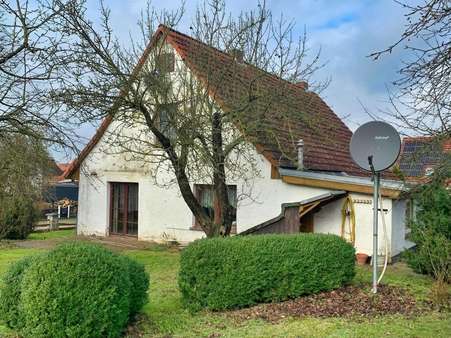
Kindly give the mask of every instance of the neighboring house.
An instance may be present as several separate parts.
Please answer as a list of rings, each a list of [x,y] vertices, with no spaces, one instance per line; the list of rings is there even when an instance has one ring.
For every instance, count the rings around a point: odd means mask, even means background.
[[[41,206],[42,212],[44,214],[57,211],[59,217],[64,217],[68,218],[75,213],[78,201],[78,182],[65,178],[66,173],[71,163],[57,163],[52,160],[51,169],[51,173],[52,175],[48,187],[44,193],[44,200]]]
[[[70,162],[68,163],[56,163],[57,169],[58,167],[57,173],[54,178],[55,181],[57,182],[64,181],[65,179],[65,174],[69,167],[70,167],[71,163]]]
[[[405,137],[402,142],[401,154],[399,160],[399,168],[407,181],[416,182],[422,182],[428,179],[434,172],[437,166],[446,164],[451,166],[451,139],[448,139],[439,141],[432,137]]]
[[[251,78],[258,77],[261,85],[261,90],[270,91],[282,86],[286,88],[292,106],[315,119],[314,131],[303,119],[294,119],[283,125],[275,118],[277,107],[271,107],[264,115],[278,137],[278,146],[266,138],[248,144],[257,173],[249,177],[229,177],[229,191],[230,201],[235,208],[236,232],[246,234],[272,232],[296,233],[301,232],[333,233],[355,241],[356,251],[372,254],[372,183],[367,172],[360,170],[351,159],[348,148],[352,133],[338,117],[317,94],[308,91],[305,83],[292,84],[242,62],[239,80],[223,81],[214,98],[218,106],[225,110],[232,104],[230,93],[238,92],[249,84]],[[78,159],[67,170],[66,177],[79,179],[79,202],[77,230],[79,234],[106,236],[114,234],[136,236],[141,240],[176,240],[180,242],[188,242],[204,236],[190,210],[185,203],[177,186],[161,187],[149,175],[152,164],[132,162],[127,154],[107,150],[112,146],[107,139],[110,132],[115,130],[115,121],[107,117]],[[208,76],[195,55],[201,54],[220,71],[225,71],[233,62],[237,62],[236,56],[219,51],[179,32],[160,25],[137,68],[142,67],[155,44],[162,42],[172,54],[176,67],[186,67],[200,83]],[[383,210],[386,222],[390,255],[394,256],[413,244],[406,240],[405,213],[407,203],[399,197],[403,187],[400,182],[382,179]],[[213,213],[215,205],[210,182],[192,182],[194,190],[204,208]],[[159,171],[159,181],[169,181],[174,178],[171,171]],[[355,229],[348,223],[355,217]],[[384,248],[381,230],[380,247]],[[252,198],[246,198],[249,194],[251,186]]]

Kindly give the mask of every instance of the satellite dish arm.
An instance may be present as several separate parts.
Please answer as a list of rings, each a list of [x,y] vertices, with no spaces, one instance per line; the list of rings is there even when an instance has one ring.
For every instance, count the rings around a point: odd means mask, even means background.
[[[369,155],[371,156],[368,156],[368,161],[371,171],[374,174],[372,175],[376,175],[376,173],[373,163],[373,155]]]

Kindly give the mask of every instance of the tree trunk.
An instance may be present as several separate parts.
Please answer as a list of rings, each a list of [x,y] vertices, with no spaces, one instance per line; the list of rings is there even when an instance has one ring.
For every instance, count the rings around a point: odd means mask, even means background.
[[[202,229],[208,237],[214,237],[219,235],[219,228],[204,210],[195,196],[190,185],[188,178],[185,171],[186,165],[177,154],[169,138],[164,135],[161,131],[156,128],[150,114],[145,107],[141,106],[139,108],[143,113],[145,117],[147,125],[162,146],[169,158],[174,169],[178,185],[185,202],[188,206]]]
[[[215,222],[219,228],[222,227],[222,235],[226,236],[230,235],[232,223],[231,209],[228,197],[228,190],[226,181],[225,166],[225,157],[223,148],[222,129],[222,119],[220,111],[213,114],[212,126],[213,164],[214,171],[213,174],[213,181],[215,197],[217,204],[215,216]]]

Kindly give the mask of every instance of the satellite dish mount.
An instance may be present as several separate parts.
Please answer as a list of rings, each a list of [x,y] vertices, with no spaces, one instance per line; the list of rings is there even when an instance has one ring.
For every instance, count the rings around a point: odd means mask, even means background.
[[[350,151],[352,158],[357,165],[361,168],[372,173],[372,178],[374,186],[373,193],[373,253],[372,257],[373,271],[372,279],[373,293],[377,293],[377,279],[378,233],[378,214],[380,181],[380,172],[389,168],[395,163],[400,153],[401,141],[398,133],[392,126],[384,122],[378,121],[371,121],[359,127],[353,135],[350,144]]]

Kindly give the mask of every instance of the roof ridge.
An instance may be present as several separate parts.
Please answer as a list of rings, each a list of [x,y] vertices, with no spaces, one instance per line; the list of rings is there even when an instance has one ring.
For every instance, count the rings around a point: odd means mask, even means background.
[[[214,51],[222,54],[233,59],[233,57],[230,53],[210,45],[204,42],[185,33],[183,33],[169,26],[163,24],[159,24],[158,29],[165,29],[171,31],[171,32],[182,36],[196,42],[201,44],[206,47]],[[242,61],[247,65],[256,69],[257,70],[262,72],[278,80],[284,81],[295,89],[300,90],[307,92],[306,90],[300,88],[297,84],[290,81],[270,72],[255,65],[246,61]],[[308,91],[318,96],[318,94],[312,91]]]
[[[420,140],[429,140],[435,138],[432,136],[405,136],[404,138],[403,136],[403,141]]]

